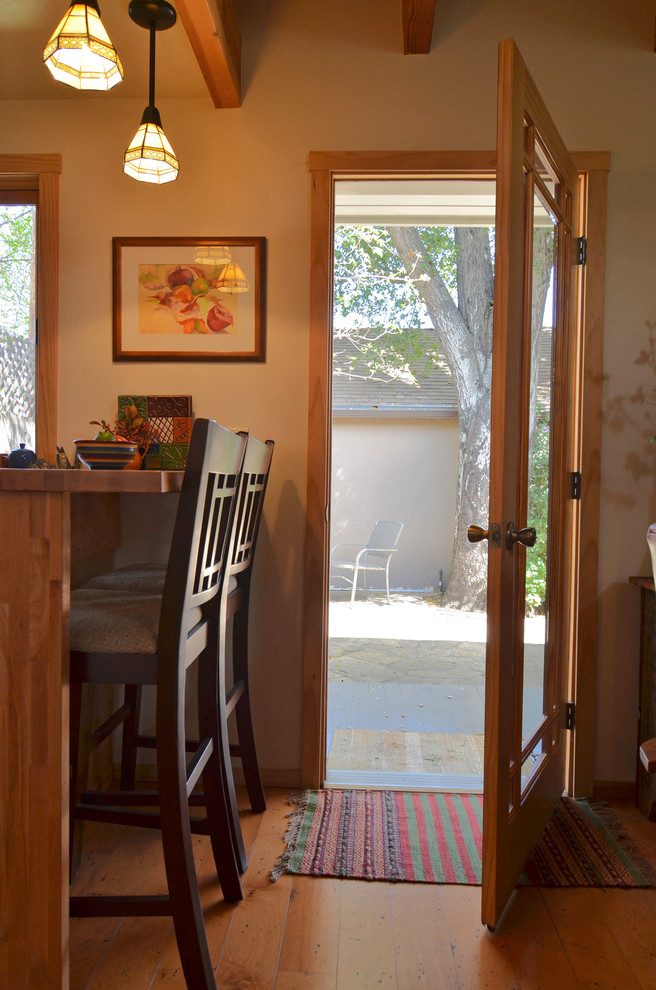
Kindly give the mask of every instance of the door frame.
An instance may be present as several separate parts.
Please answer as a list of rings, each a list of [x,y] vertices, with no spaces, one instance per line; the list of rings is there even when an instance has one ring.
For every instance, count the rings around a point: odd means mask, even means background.
[[[372,178],[495,178],[496,152],[375,152],[311,152],[307,163],[311,178],[310,243],[310,308],[305,587],[303,641],[304,652],[301,773],[303,787],[322,787],[326,768],[326,727],[332,414],[332,307],[334,190],[336,180]],[[579,273],[579,362],[576,387],[581,397],[579,436],[581,474],[580,531],[575,594],[579,595],[574,619],[571,697],[576,706],[576,727],[572,735],[568,757],[568,793],[577,796],[593,794],[598,620],[598,560],[601,436],[607,174],[611,165],[608,152],[572,153],[579,176],[580,209],[577,236],[587,237],[586,266]]]

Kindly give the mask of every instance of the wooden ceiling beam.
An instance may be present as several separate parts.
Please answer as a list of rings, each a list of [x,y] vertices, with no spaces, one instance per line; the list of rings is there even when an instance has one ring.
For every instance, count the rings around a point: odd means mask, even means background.
[[[215,107],[220,108],[235,108],[241,106],[241,33],[232,0],[177,0],[176,5],[178,14],[191,44]]]
[[[435,5],[435,0],[402,0],[402,11],[403,33],[404,54],[429,54],[432,40]]]

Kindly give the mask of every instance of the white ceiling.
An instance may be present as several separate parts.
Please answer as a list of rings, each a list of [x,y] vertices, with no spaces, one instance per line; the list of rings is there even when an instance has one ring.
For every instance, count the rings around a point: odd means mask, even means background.
[[[341,223],[371,223],[401,225],[428,225],[493,226],[495,215],[495,182],[487,180],[407,179],[403,180],[345,180],[336,182],[335,195],[335,220]]]
[[[132,22],[128,14],[128,0],[98,0],[104,25],[123,65],[125,79],[106,94],[81,92],[55,81],[42,61],[42,51],[54,30],[68,8],[70,0],[0,0],[0,36],[2,40],[2,53],[0,59],[0,99],[33,100],[142,98],[145,106],[148,101],[148,77],[149,33]],[[157,34],[156,74],[156,98],[209,98],[208,90],[182,24],[178,18],[174,27]]]

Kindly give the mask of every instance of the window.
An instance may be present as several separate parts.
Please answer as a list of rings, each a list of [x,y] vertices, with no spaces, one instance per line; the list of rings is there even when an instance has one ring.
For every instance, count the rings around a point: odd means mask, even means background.
[[[60,155],[0,155],[0,249],[2,256],[0,267],[0,451],[8,449],[19,441],[35,447],[38,456],[54,462],[56,453],[58,270],[58,202],[61,159]]]
[[[36,442],[35,428],[36,424],[36,221],[37,217],[36,194],[28,192],[1,191],[0,196],[0,364],[2,371],[0,382],[0,451],[14,449],[21,441],[33,448]]]

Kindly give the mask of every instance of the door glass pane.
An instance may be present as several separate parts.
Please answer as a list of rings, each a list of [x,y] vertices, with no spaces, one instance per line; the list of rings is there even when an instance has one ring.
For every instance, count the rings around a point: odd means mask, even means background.
[[[36,205],[30,204],[2,203],[0,193],[0,365],[2,372],[0,379],[0,452],[7,452],[22,443],[33,449],[35,444],[36,355],[35,310],[35,237]]]
[[[535,168],[537,173],[544,183],[549,193],[553,198],[555,202],[558,202],[558,197],[559,185],[556,173],[549,164],[548,157],[546,153],[538,142],[536,142],[534,154]]]
[[[548,700],[545,680],[548,555],[549,493],[551,445],[550,413],[551,409],[553,354],[555,245],[556,241],[554,219],[539,196],[534,195],[532,245],[532,270],[528,494],[527,525],[535,528],[537,536],[535,547],[526,549],[526,575],[522,739],[524,745],[546,713]],[[527,766],[534,766],[538,761],[534,752]]]

